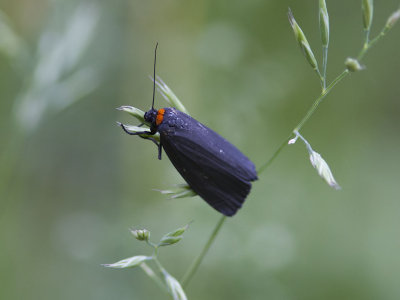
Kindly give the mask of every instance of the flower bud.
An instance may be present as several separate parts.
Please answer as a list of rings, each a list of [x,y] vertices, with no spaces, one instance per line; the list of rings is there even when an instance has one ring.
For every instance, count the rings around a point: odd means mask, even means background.
[[[370,30],[372,22],[373,16],[373,0],[362,0],[362,6],[363,18],[364,30]]]
[[[169,85],[165,84],[161,78],[157,76],[157,79],[151,78],[155,83],[157,86],[157,90],[170,105],[187,114],[189,114],[186,108],[185,107],[175,94],[168,86]]]
[[[148,240],[150,236],[150,232],[148,230],[144,229],[139,229],[141,230],[131,230],[132,235],[138,240],[141,241],[146,241]]]
[[[186,225],[186,226],[179,228],[175,230],[164,235],[161,239],[158,245],[161,246],[165,246],[172,245],[180,241],[183,237],[183,233],[188,229],[189,225]]]
[[[303,141],[306,146],[308,152],[310,156],[310,160],[312,165],[317,171],[320,176],[321,177],[332,187],[337,190],[342,188],[340,188],[340,187],[335,180],[331,171],[328,165],[325,160],[321,157],[321,155],[313,150],[309,142],[296,130],[294,134]]]
[[[137,108],[130,106],[122,106],[118,108],[117,109],[117,110],[124,111],[128,113],[139,120],[142,123],[146,123],[144,119],[144,115],[145,113],[141,110]]]
[[[317,171],[321,178],[322,177],[328,184],[328,185],[337,190],[341,189],[341,187],[339,186],[334,178],[332,173],[328,165],[324,159],[322,158],[320,154],[314,151],[313,150],[310,154],[310,160],[312,165]]]
[[[329,17],[325,0],[320,0],[319,3],[319,17],[320,29],[322,44],[325,47],[327,47],[329,43]]]
[[[351,72],[361,71],[362,70],[366,68],[360,64],[358,60],[351,58],[347,58],[345,62],[346,68]]]
[[[160,241],[159,246],[167,246],[172,245],[179,242],[184,237],[180,236],[174,237],[168,236],[164,236]]]
[[[391,14],[387,21],[386,26],[386,28],[391,29],[400,18],[400,9]]]
[[[161,190],[155,189],[155,191],[157,191],[161,193],[162,194],[170,195],[169,199],[185,198],[197,196],[197,193],[193,191],[189,185],[185,184],[179,184],[167,190]]]
[[[288,141],[289,146],[290,145],[295,144],[298,138],[298,136],[297,136],[293,138]]]
[[[186,296],[184,291],[181,285],[174,277],[169,274],[164,270],[163,273],[165,280],[166,284],[171,295],[173,299],[174,300],[187,300],[187,296]]]
[[[138,266],[147,260],[151,260],[152,258],[153,257],[143,256],[139,255],[141,256],[136,256],[125,259],[112,264],[103,264],[104,267],[117,268],[121,269],[122,268],[129,268]]]
[[[188,229],[189,225],[189,224],[183,227],[179,228],[174,231],[171,232],[166,235],[171,236],[175,237],[180,236]]]
[[[289,8],[288,15],[289,21],[295,35],[295,37],[303,53],[307,60],[314,70],[318,70],[318,65],[314,55],[308,42],[302,30],[295,20],[291,10]]]

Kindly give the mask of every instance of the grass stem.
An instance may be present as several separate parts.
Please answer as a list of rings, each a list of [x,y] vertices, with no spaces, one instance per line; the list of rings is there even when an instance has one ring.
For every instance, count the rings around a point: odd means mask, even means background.
[[[146,263],[142,263],[140,266],[145,273],[160,287],[160,289],[169,294],[169,293],[166,287],[161,279],[155,273]]]
[[[227,217],[223,215],[218,222],[210,236],[207,242],[199,255],[192,264],[184,275],[181,280],[182,287],[186,287],[189,282],[193,276],[196,272],[204,258],[209,249],[225,221]]]
[[[300,130],[313,114],[319,105],[322,101],[332,89],[335,86],[349,74],[349,70],[344,70],[341,74],[334,79],[329,85],[320,95],[314,102],[303,118],[291,132],[289,136],[285,139],[269,159],[258,169],[258,174],[260,174],[266,170],[272,163],[279,154],[288,143],[288,142],[292,136],[292,133]]]
[[[322,91],[324,92],[326,88],[326,84],[327,78],[326,79],[327,70],[328,52],[328,45],[324,46],[323,47],[323,63],[322,68],[323,84]]]

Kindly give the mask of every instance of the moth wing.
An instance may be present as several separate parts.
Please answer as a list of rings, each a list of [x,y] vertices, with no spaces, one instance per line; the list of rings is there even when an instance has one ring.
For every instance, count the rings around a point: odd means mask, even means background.
[[[234,215],[241,206],[250,191],[251,187],[250,181],[256,178],[255,171],[250,177],[238,168],[233,167],[230,160],[233,158],[225,159],[226,156],[221,155],[220,150],[226,151],[228,149],[216,149],[206,144],[203,135],[200,139],[194,135],[183,134],[176,130],[173,135],[168,135],[168,138],[164,138],[161,131],[161,139],[163,147],[165,151],[172,163],[191,188],[210,205],[218,211],[225,215],[230,216]]]

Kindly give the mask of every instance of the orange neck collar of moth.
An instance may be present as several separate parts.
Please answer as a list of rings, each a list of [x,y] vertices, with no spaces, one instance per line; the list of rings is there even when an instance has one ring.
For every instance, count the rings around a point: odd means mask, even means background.
[[[156,120],[156,124],[157,126],[161,124],[163,120],[165,111],[165,109],[161,108],[163,109],[159,109],[157,112]]]

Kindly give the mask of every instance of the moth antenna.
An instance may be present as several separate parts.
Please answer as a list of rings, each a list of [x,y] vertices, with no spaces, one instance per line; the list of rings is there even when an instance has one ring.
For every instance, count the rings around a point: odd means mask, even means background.
[[[153,79],[153,94],[152,105],[152,109],[154,109],[155,90],[156,80],[156,57],[158,45],[158,42],[157,42],[155,47],[154,56],[154,62]]]

